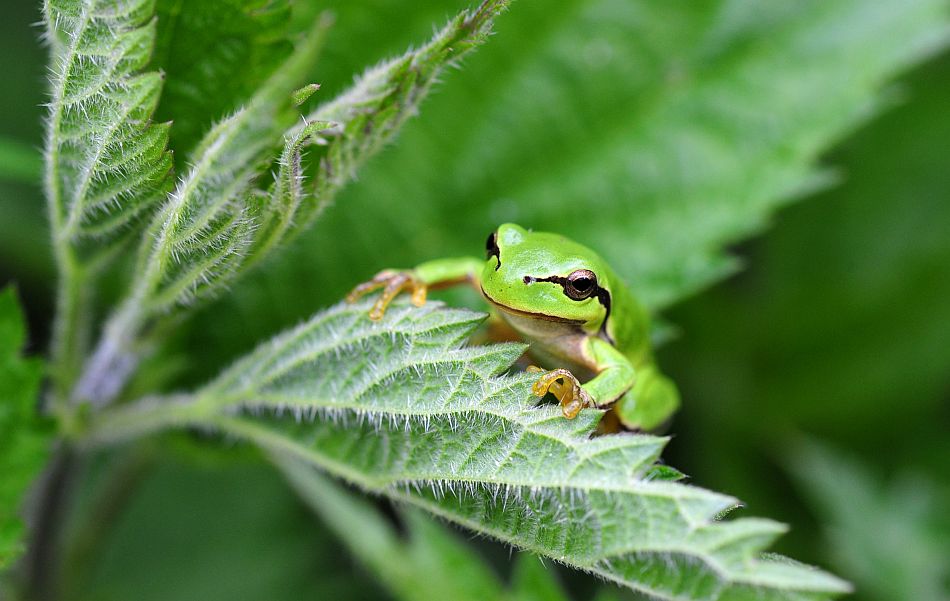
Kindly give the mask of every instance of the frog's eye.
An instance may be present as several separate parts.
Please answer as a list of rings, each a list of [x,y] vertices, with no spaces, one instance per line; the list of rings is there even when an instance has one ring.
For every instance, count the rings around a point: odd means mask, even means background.
[[[497,244],[497,232],[492,232],[488,237],[486,241],[486,260],[494,256],[498,258],[498,267],[500,267],[500,250]]]
[[[574,300],[582,300],[590,297],[597,289],[597,280],[596,276],[591,270],[581,269],[573,272],[567,277],[563,287],[565,294],[570,298]]]

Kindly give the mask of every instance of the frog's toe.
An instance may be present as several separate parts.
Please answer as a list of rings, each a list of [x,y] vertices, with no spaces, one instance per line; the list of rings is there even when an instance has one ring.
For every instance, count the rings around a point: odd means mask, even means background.
[[[554,394],[561,389],[558,383],[559,380],[566,379],[574,380],[574,376],[566,369],[555,369],[557,370],[547,371],[536,380],[532,387],[532,393],[539,397],[542,397],[549,392]],[[543,371],[533,366],[528,370],[531,372],[536,372]]]
[[[566,403],[562,403],[561,407],[563,416],[567,419],[574,419],[586,405],[580,398],[574,398]]]
[[[347,303],[353,303],[368,294],[384,286],[394,272],[387,270],[377,273],[371,280],[359,284],[350,291],[345,298]]]
[[[562,408],[563,415],[568,419],[574,419],[584,407],[592,406],[591,398],[571,372],[565,369],[557,369],[545,373],[532,385],[532,392],[537,396],[542,397],[549,392],[557,398]]]
[[[347,303],[352,303],[364,296],[378,289],[384,289],[369,312],[369,317],[374,321],[379,321],[384,317],[386,310],[390,304],[402,291],[407,290],[411,293],[411,302],[416,306],[425,305],[428,287],[411,272],[403,271],[384,270],[380,272],[371,280],[355,287],[346,297]]]

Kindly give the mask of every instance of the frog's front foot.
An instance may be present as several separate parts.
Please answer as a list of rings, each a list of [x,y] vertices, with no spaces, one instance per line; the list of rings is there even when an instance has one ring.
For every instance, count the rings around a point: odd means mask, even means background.
[[[549,392],[559,400],[564,418],[573,419],[580,413],[581,409],[594,405],[589,393],[582,388],[581,384],[569,370],[563,368],[545,372],[532,386],[532,393],[539,397],[543,397]],[[537,373],[545,371],[537,367],[531,365],[527,371]]]
[[[410,271],[385,270],[380,272],[369,281],[358,285],[347,295],[346,302],[352,303],[369,293],[381,288],[383,292],[374,304],[369,313],[370,319],[377,321],[381,320],[385,314],[387,308],[394,298],[402,291],[407,290],[411,293],[411,302],[416,306],[423,306],[426,300],[427,292],[427,286]]]

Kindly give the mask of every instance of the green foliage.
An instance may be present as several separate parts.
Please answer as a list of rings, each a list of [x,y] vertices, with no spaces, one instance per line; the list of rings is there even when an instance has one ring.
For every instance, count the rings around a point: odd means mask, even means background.
[[[41,360],[21,358],[20,353],[27,340],[23,316],[12,287],[8,287],[0,293],[0,473],[4,474],[0,482],[0,569],[6,567],[23,549],[23,527],[19,515],[27,488],[43,468],[53,432],[38,414],[38,393],[44,365]]]
[[[832,557],[818,531],[827,514],[819,512],[817,526],[783,477],[789,433],[805,432],[859,457],[878,474],[900,474],[908,465],[945,490],[950,482],[950,439],[946,435],[945,409],[950,398],[950,281],[944,275],[950,262],[950,174],[942,157],[950,154],[950,120],[942,118],[950,93],[950,61],[946,55],[907,76],[893,90],[894,105],[870,126],[858,132],[826,158],[840,171],[840,185],[786,210],[766,237],[744,248],[750,269],[737,279],[679,307],[670,316],[681,328],[685,337],[664,349],[663,357],[685,398],[701,398],[703,402],[685,403],[675,425],[676,438],[666,459],[709,486],[736,494],[751,507],[775,507],[772,516],[795,524],[781,551],[799,558],[825,563]],[[837,563],[827,563],[855,582],[855,600],[873,599],[863,581]],[[875,511],[862,518],[868,532],[886,532],[890,519]],[[937,506],[947,516],[947,501],[938,496]]]
[[[258,289],[238,291],[235,306],[258,304],[264,292],[283,309],[261,331],[305,316],[314,304],[334,302],[355,280],[364,279],[384,265],[409,266],[434,256],[469,254],[498,222],[513,221],[542,230],[563,231],[600,251],[655,309],[689,296],[735,270],[738,265],[722,248],[763,228],[772,212],[830,180],[813,164],[824,149],[876,112],[879,88],[889,77],[941,46],[948,20],[942,0],[801,2],[791,5],[767,1],[680,3],[609,0],[580,3],[566,1],[519,5],[501,24],[497,38],[466,66],[466,76],[446,87],[426,108],[426,117],[408,128],[397,147],[372,165],[319,225],[298,256],[263,275]],[[196,332],[203,346],[231,347],[252,342],[242,337],[205,339],[206,332]],[[360,8],[339,8],[338,22],[357,21]],[[338,54],[360,56],[360,42],[353,40],[337,49]],[[225,315],[220,314],[213,331],[228,333]],[[331,234],[339,238],[330,248],[321,241]]]
[[[331,1],[340,31],[331,36],[315,8],[280,0],[47,0],[44,4],[51,58],[51,88],[46,141],[46,185],[54,254],[60,276],[54,333],[51,398],[65,434],[91,447],[182,425],[254,442],[284,467],[305,498],[318,511],[395,596],[559,599],[564,595],[533,558],[519,562],[509,587],[424,512],[660,598],[823,599],[846,588],[841,580],[762,552],[784,528],[764,519],[723,520],[736,499],[683,484],[680,471],[654,463],[667,440],[638,434],[588,439],[599,416],[594,410],[569,423],[550,407],[534,408],[524,376],[506,373],[521,346],[461,347],[480,318],[467,312],[399,307],[382,326],[367,322],[361,306],[330,309],[254,352],[193,393],[159,394],[198,381],[271,332],[284,328],[378,269],[477,249],[487,230],[505,219],[566,233],[603,252],[654,310],[682,300],[736,270],[739,262],[725,247],[762,229],[779,207],[833,181],[815,162],[819,154],[894,98],[880,92],[887,80],[945,44],[949,13],[944,0],[806,2],[707,0],[686,5],[608,0],[519,3],[491,44],[451,78],[391,152],[368,166],[366,160],[395,137],[448,66],[485,39],[502,0],[459,14],[426,43],[351,80],[366,64],[420,39],[459,2]],[[770,292],[783,300],[764,313],[714,294],[683,330],[707,361],[662,359],[688,394],[675,428],[677,465],[780,516],[790,502],[761,469],[771,441],[799,423],[855,434],[861,424],[910,423],[945,390],[945,287],[946,218],[937,178],[890,170],[894,162],[943,159],[946,96],[928,89],[931,104],[849,157],[866,183],[848,192],[847,212],[818,208],[809,235],[775,236],[778,257],[759,258],[783,282]],[[832,559],[871,594],[901,596],[904,581],[938,578],[923,514],[909,511],[925,495],[873,495],[879,487],[860,478],[824,495],[831,520],[849,532]],[[134,561],[135,541],[160,542],[167,533],[146,515],[166,512],[189,493],[173,484],[146,490],[144,509],[120,543],[104,540],[106,567],[87,595],[127,597],[153,570]],[[4,187],[3,271],[45,281],[40,218]],[[170,550],[149,560],[202,591],[222,592],[203,560],[211,557],[222,570],[254,562],[257,536],[229,545]],[[409,505],[405,540],[368,507],[324,482],[317,469]],[[922,553],[919,567],[898,563],[890,583],[875,540],[863,545],[860,528],[903,536]],[[361,179],[290,256],[278,256],[357,174]],[[826,483],[861,469],[817,460],[812,466]],[[294,556],[276,542],[262,551],[289,576]],[[847,512],[837,493],[865,499],[860,514]],[[86,425],[76,404],[87,399],[100,407]],[[20,151],[6,170],[23,177],[29,165]],[[259,513],[240,511],[264,533],[274,531]],[[250,283],[236,280],[268,256],[272,258]],[[170,146],[177,152],[180,181],[172,191]],[[199,299],[222,299],[187,321]],[[902,136],[928,141],[891,153]],[[742,340],[733,330],[746,321],[756,334]],[[122,260],[130,242],[139,242],[138,259]],[[253,594],[233,581],[226,597]],[[894,199],[918,208],[901,215]],[[108,319],[94,348],[100,315]]]
[[[156,0],[157,34],[155,54],[152,64],[166,75],[167,82],[157,112],[159,119],[174,120],[170,144],[180,156],[189,156],[208,129],[209,125],[238,110],[293,50],[292,40],[295,34],[289,0],[216,0],[212,2],[199,2],[184,0]]]
[[[106,325],[105,333],[76,388],[75,398],[105,405],[118,395],[138,360],[135,346],[143,330],[159,317],[172,317],[186,305],[217,292],[291,234],[306,226],[338,189],[353,176],[357,167],[387,141],[416,109],[435,77],[464,53],[484,41],[493,18],[505,5],[501,0],[484,3],[477,11],[460,13],[426,45],[367,72],[348,92],[318,108],[299,125],[289,128],[274,185],[262,190],[256,182],[273,158],[271,148],[283,125],[280,118],[295,96],[293,90],[313,62],[329,21],[321,18],[301,44],[243,108],[211,129],[195,150],[191,169],[185,174],[148,230],[152,237],[145,238],[129,293]],[[310,191],[303,192],[301,156],[304,145],[321,131],[327,136],[316,138],[325,152],[312,160],[316,164]]]
[[[124,242],[136,235],[148,214],[160,203],[171,183],[172,157],[166,150],[169,124],[154,124],[151,119],[163,85],[159,72],[144,72],[154,46],[153,0],[133,0],[119,4],[97,0],[46,0],[43,5],[50,48],[50,98],[45,147],[45,189],[55,257],[61,275],[53,345],[53,368],[60,394],[65,394],[68,383],[77,376],[82,355],[86,352],[92,318],[90,278],[125,248]]]
[[[262,462],[251,462],[231,448],[216,450],[174,443],[161,445],[161,451],[131,489],[125,502],[112,507],[106,523],[99,525],[104,538],[84,550],[84,569],[64,592],[64,599],[96,601],[130,600],[157,601],[196,596],[205,599],[227,599],[231,601],[259,601],[263,599],[329,599],[351,601],[378,599],[377,588],[355,569],[333,534],[320,527],[277,472]]]
[[[401,535],[389,520],[378,512],[369,502],[343,489],[304,463],[279,455],[274,457],[276,463],[309,506],[347,547],[353,556],[365,564],[397,599],[423,601],[442,598],[463,601],[488,601],[502,598],[502,587],[493,573],[470,547],[461,543],[450,533],[417,510],[398,512],[407,531]]]
[[[950,553],[946,517],[941,515],[939,494],[933,482],[907,471],[885,486],[863,463],[814,443],[800,445],[797,460],[792,460],[791,469],[825,525],[825,536],[830,546],[828,554],[843,572],[851,576],[869,598],[885,601],[904,598],[922,601],[939,601],[948,597],[950,570],[946,560]]]
[[[11,139],[0,137],[0,180],[27,182],[31,183],[37,180],[41,171],[41,163],[39,155],[32,149]]]
[[[96,239],[95,249],[113,250],[107,239],[123,233],[128,226],[161,201],[169,186],[173,159],[166,149],[169,125],[150,122],[161,92],[162,76],[157,72],[141,72],[149,61],[154,44],[153,0],[140,0],[118,4],[96,0],[48,0],[45,7],[53,47],[51,84],[52,88],[47,143],[47,192],[55,237],[74,246],[87,239]]]
[[[249,440],[271,452],[301,460],[370,491],[406,501],[477,531],[657,597],[672,599],[733,599],[744,596],[762,599],[821,599],[848,589],[845,583],[820,572],[761,554],[784,529],[779,523],[749,518],[725,522],[716,518],[737,505],[736,499],[670,481],[651,481],[646,477],[666,442],[665,438],[628,434],[591,438],[602,411],[586,410],[574,421],[565,420],[556,406],[535,407],[530,374],[502,375],[525,348],[518,344],[460,347],[485,316],[430,304],[421,309],[405,305],[390,308],[384,323],[368,320],[369,303],[336,307],[266,343],[187,399],[155,399],[103,414],[87,437],[104,442],[142,434],[145,429],[185,425],[200,426]]]

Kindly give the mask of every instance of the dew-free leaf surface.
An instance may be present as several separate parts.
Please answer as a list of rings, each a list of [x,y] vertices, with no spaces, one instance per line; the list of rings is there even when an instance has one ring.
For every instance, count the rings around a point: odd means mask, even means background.
[[[410,503],[478,532],[640,591],[666,599],[823,599],[847,590],[847,584],[823,572],[761,553],[786,527],[773,521],[751,518],[724,520],[719,517],[737,506],[737,499],[676,482],[648,477],[667,439],[631,433],[590,438],[602,412],[586,409],[576,420],[565,420],[557,406],[539,406],[530,392],[531,374],[505,374],[524,349],[523,345],[462,346],[485,315],[429,304],[422,308],[397,304],[379,324],[368,319],[368,302],[351,305],[338,305],[266,343],[190,396],[153,399],[105,414],[89,436],[103,442],[175,425],[207,427],[340,477],[368,491]]]

